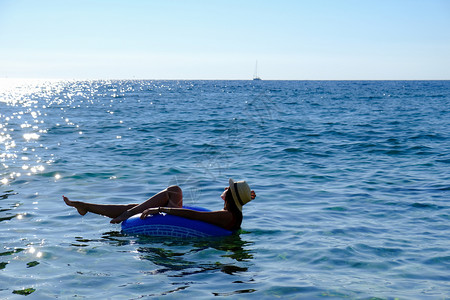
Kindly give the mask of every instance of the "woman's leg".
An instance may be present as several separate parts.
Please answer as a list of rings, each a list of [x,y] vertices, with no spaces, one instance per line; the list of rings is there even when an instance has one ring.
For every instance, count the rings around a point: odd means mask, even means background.
[[[182,207],[182,191],[180,187],[176,186],[171,186],[153,196],[144,202],[140,204],[116,205],[95,204],[69,200],[68,198],[63,196],[64,200],[67,205],[75,207],[80,214],[84,216],[87,212],[91,212],[109,217],[113,219],[110,223],[119,223],[135,214],[142,213],[145,209],[155,207]]]
[[[119,216],[126,211],[139,204],[117,205],[112,205],[96,204],[84,202],[76,201],[70,201],[67,197],[63,196],[65,203],[69,206],[75,207],[80,215],[84,215],[88,212],[91,212],[97,214],[106,216],[111,218],[115,218]]]
[[[111,220],[111,223],[119,223],[123,221],[136,214],[141,213],[145,210],[149,208],[162,207],[182,207],[182,191],[180,187],[176,186],[171,186],[166,189],[158,193],[139,205],[132,207],[121,214],[120,216],[116,217]]]

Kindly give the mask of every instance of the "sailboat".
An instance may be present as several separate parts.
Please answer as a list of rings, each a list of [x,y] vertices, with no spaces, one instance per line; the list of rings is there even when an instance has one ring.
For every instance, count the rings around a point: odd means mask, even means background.
[[[258,76],[257,71],[258,64],[256,60],[255,70],[253,78],[253,80],[263,80]]]

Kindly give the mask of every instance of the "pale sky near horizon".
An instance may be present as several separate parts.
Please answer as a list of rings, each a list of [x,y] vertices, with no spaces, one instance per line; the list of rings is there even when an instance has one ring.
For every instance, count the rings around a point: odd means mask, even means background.
[[[60,0],[0,0],[0,78],[122,79],[251,79],[258,60],[258,73],[263,79],[286,80],[443,80],[450,80],[450,0],[339,0],[288,0],[266,1],[167,0],[163,1],[141,0]]]

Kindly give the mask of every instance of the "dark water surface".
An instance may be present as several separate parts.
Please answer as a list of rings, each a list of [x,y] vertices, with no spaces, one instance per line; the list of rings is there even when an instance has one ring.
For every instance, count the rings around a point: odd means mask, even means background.
[[[123,299],[232,296],[250,298],[340,299],[355,298],[450,299],[450,137],[450,81],[117,81],[23,81],[1,80],[0,90],[0,299],[22,299],[24,293],[40,299],[63,298],[100,298]],[[136,203],[171,184],[183,187],[185,203],[221,210],[223,202],[219,197],[229,178],[246,179],[257,194],[256,200],[245,206],[242,232],[231,237],[207,240],[158,239],[122,235],[119,225],[111,225],[106,218],[90,214],[82,217],[62,202],[61,194],[77,200],[99,203]]]

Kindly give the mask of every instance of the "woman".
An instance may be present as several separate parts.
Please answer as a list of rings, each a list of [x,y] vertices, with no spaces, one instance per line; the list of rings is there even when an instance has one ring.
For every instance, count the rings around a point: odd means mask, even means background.
[[[242,213],[242,206],[256,198],[255,192],[251,190],[248,184],[244,181],[235,182],[233,179],[229,179],[229,185],[222,194],[221,197],[225,202],[223,209],[219,211],[203,212],[182,208],[182,191],[180,187],[176,186],[171,186],[153,196],[141,204],[113,205],[95,204],[77,201],[72,201],[63,195],[64,202],[69,206],[75,207],[80,215],[84,215],[89,212],[106,216],[112,218],[111,223],[119,223],[136,214],[141,213],[141,220],[150,215],[156,214],[161,212],[172,215],[206,222],[223,228],[229,230],[238,230],[241,225],[243,216]]]

